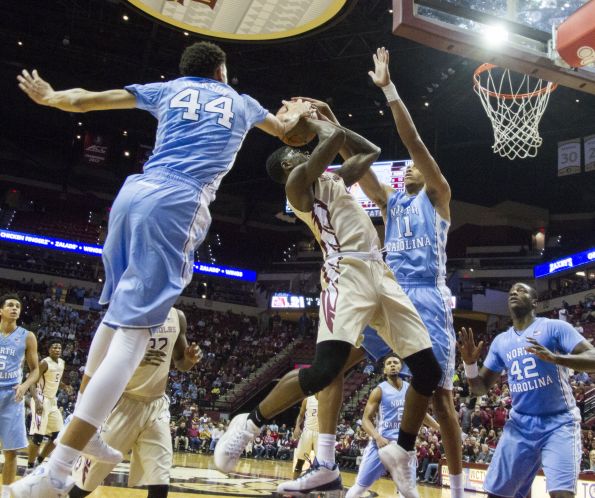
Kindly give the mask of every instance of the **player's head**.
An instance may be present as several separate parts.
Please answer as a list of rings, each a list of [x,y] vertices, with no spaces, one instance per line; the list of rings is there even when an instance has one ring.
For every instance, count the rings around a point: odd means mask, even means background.
[[[61,356],[62,350],[62,346],[60,342],[54,341],[50,343],[49,348],[49,355],[53,360],[57,360]]]
[[[422,174],[419,170],[414,164],[409,165],[405,172],[404,182],[405,188],[408,193],[413,194],[419,192],[423,187],[425,183],[425,180]]]
[[[214,79],[227,84],[226,54],[220,47],[210,42],[203,41],[195,43],[186,48],[182,54],[179,65],[179,69],[182,76],[201,77]]]
[[[266,165],[266,169],[268,174],[273,181],[281,184],[285,184],[290,173],[295,167],[307,161],[309,156],[308,154],[303,152],[298,149],[287,146],[283,146],[276,150],[267,158]]]
[[[22,305],[20,298],[15,294],[10,293],[0,296],[0,319],[15,320],[19,318],[20,316]]]
[[[534,312],[537,305],[538,295],[536,290],[528,284],[520,282],[513,284],[509,291],[508,304],[510,313],[518,317]]]
[[[386,377],[396,378],[400,372],[402,367],[402,363],[399,357],[395,354],[391,354],[384,358],[383,363],[384,368],[383,372]]]

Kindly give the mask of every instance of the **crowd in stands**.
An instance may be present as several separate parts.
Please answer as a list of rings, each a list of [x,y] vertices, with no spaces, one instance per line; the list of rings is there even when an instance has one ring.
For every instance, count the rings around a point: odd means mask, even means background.
[[[590,290],[595,288],[595,279],[589,279],[585,277],[575,277],[571,280],[565,278],[559,289],[551,289],[541,293],[539,299],[544,300],[552,299]]]

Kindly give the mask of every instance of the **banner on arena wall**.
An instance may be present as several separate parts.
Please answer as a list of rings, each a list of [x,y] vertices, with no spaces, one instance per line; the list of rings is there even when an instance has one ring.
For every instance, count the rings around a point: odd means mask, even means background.
[[[558,176],[563,176],[580,173],[581,157],[581,142],[580,138],[569,140],[568,141],[558,142]]]
[[[108,151],[108,145],[105,137],[90,132],[86,132],[85,135],[83,151],[83,159],[86,164],[93,166],[101,166],[106,162]]]
[[[468,468],[465,463],[463,466],[464,489],[468,491],[487,493],[483,487],[488,468],[488,464],[483,468]],[[579,498],[591,498],[595,496],[595,481],[592,474],[582,473],[579,477],[577,484],[577,492],[576,496]],[[534,479],[531,490],[531,498],[549,498],[549,494],[547,491],[545,478],[541,471]],[[450,487],[449,474],[448,468],[446,464],[441,464],[441,481],[443,487]]]
[[[584,138],[584,148],[585,168],[585,172],[595,171],[595,134],[585,137]]]

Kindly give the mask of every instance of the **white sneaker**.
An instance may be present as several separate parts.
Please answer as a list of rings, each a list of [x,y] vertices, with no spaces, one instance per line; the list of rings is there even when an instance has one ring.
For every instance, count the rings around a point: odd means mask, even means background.
[[[35,469],[32,473],[16,482],[10,486],[10,496],[13,498],[67,498],[70,491],[75,483],[71,477],[67,477],[66,481],[55,478],[50,475],[46,464],[42,464]]]
[[[396,443],[396,440],[378,450],[378,454],[380,459],[383,464],[389,471],[393,479],[397,485],[400,493],[404,498],[419,498],[416,482],[417,459],[415,451],[408,452]]]
[[[117,464],[123,460],[123,454],[118,450],[108,445],[103,439],[99,431],[96,431],[93,435],[82,451],[81,454],[89,459],[104,463]]]
[[[123,455],[120,451],[113,448],[106,443],[101,436],[101,429],[99,427],[81,452],[82,455],[92,460],[104,463],[117,464],[123,460]],[[69,415],[64,421],[64,425],[55,440],[56,445],[60,443],[68,425],[72,419],[73,415]]]
[[[310,468],[301,476],[295,480],[283,482],[277,487],[277,493],[289,494],[297,496],[303,495],[307,495],[312,492],[341,490],[343,489],[340,471],[336,463],[331,467],[324,464],[320,464],[315,458]]]
[[[215,448],[214,455],[215,464],[217,468],[226,473],[231,472],[236,466],[242,453],[249,442],[253,440],[261,431],[252,421],[248,420],[248,413],[238,415],[232,419],[227,430],[221,437]]]

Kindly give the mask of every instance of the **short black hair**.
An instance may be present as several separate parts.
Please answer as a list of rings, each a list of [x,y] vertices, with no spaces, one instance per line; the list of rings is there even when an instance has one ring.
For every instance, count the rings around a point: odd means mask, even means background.
[[[48,350],[55,345],[57,345],[63,348],[62,343],[60,341],[56,340],[51,340],[48,344]]]
[[[14,293],[8,293],[1,296],[0,297],[0,308],[3,308],[8,300],[14,300],[18,301],[22,308],[22,302],[18,295]]]
[[[401,359],[396,353],[392,352],[388,354],[382,359],[382,364],[384,368],[386,361],[390,358],[394,358],[398,359],[401,364],[403,363]]]
[[[221,48],[213,43],[204,41],[202,42],[197,42],[187,47],[181,55],[179,66],[179,71],[182,76],[190,76],[212,78],[217,68],[222,64],[226,62],[226,54]]]
[[[282,146],[273,152],[267,159],[266,164],[266,168],[267,172],[271,179],[277,183],[281,184],[285,184],[286,179],[285,177],[285,173],[282,167],[282,163],[286,160],[289,154],[293,149],[288,146]]]

